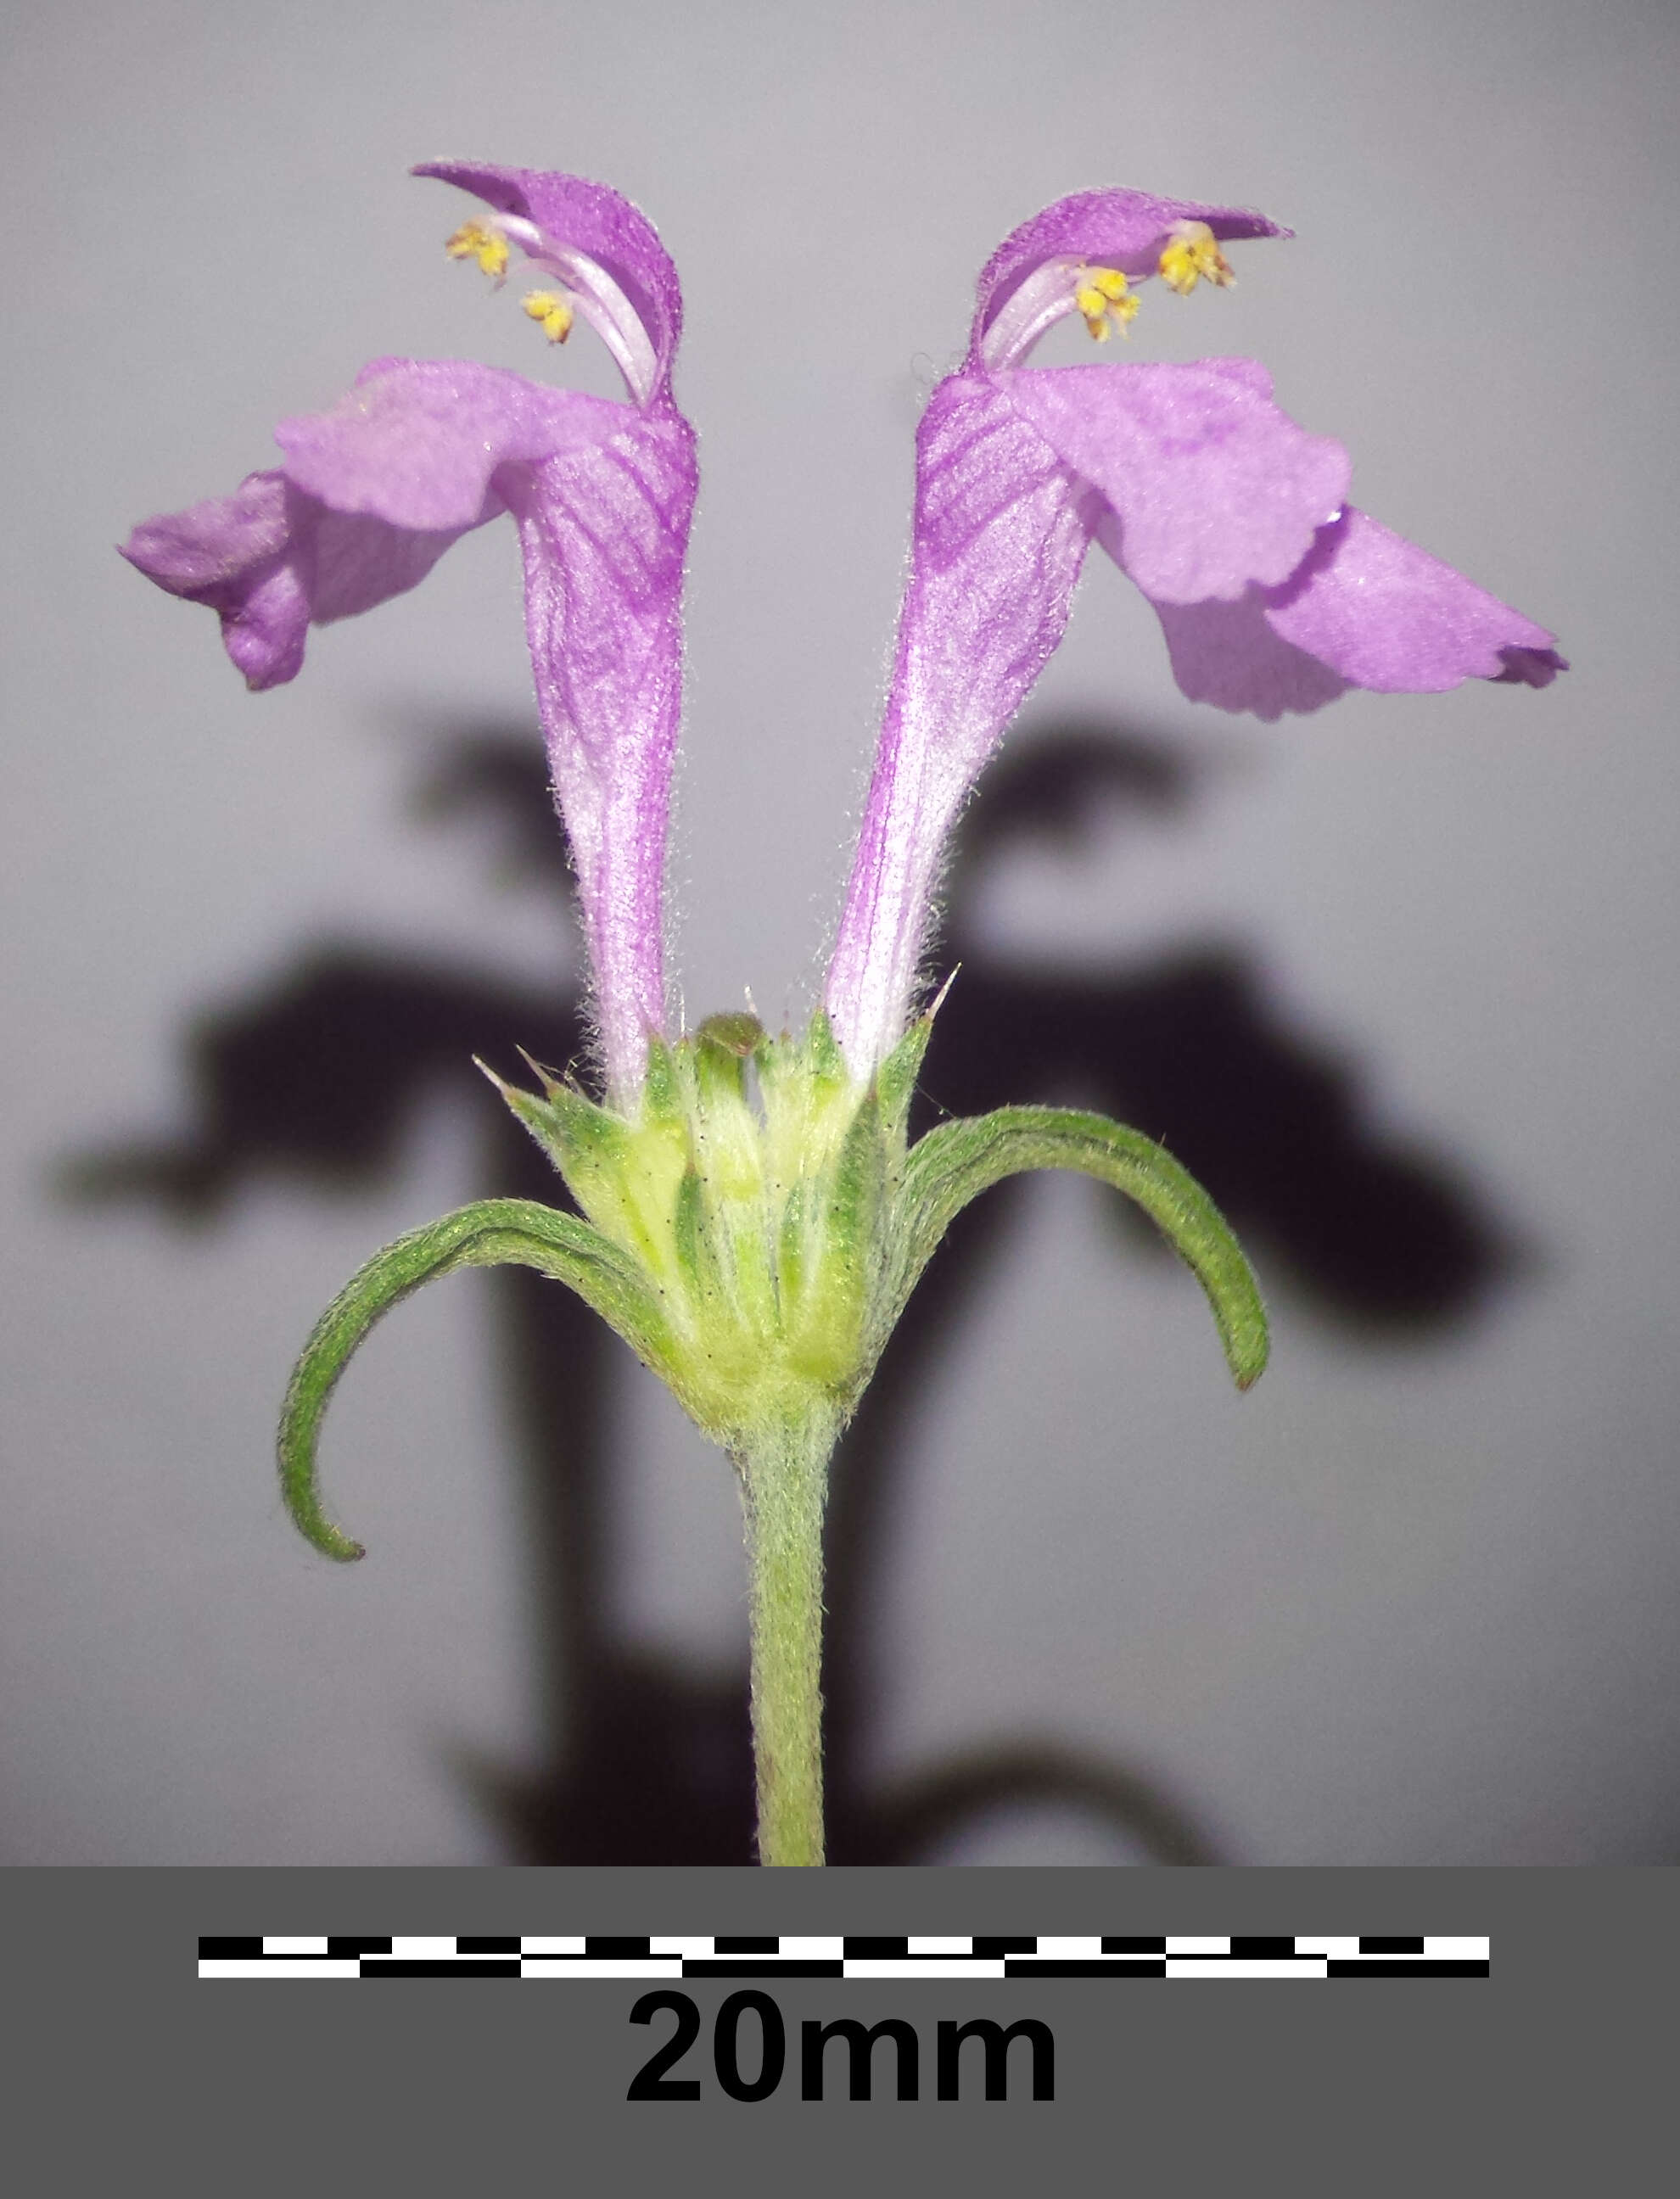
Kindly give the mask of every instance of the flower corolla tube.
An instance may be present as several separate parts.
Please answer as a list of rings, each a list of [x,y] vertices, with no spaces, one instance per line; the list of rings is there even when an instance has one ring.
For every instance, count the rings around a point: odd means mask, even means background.
[[[1100,346],[1129,331],[1150,283],[1182,298],[1234,279],[1224,245],[1288,235],[1259,214],[1108,189],[1064,198],[1014,230],[984,266],[965,359],[934,389],[918,432],[911,564],[873,776],[820,1006],[805,1033],[773,1035],[740,1012],[671,1028],[662,889],[681,685],[681,588],[697,483],[695,439],[671,388],[682,315],[677,273],[650,223],[615,191],[568,175],[440,160],[416,169],[476,199],[446,248],[501,287],[517,254],[539,277],[521,300],[535,338],[562,344],[581,318],[621,370],[624,398],[602,399],[472,362],[377,359],[333,410],[278,424],[283,462],[219,498],[137,527],[123,553],[163,588],[218,612],[228,654],[254,690],[296,677],[310,627],[361,613],[416,586],[460,536],[505,514],[519,529],[535,692],[588,946],[601,1089],[539,1068],[540,1093],[492,1081],[556,1164],[579,1210],[489,1198],[411,1234],[370,1260],[324,1315],[295,1368],[280,1429],[282,1484],[297,1525],[330,1555],[362,1554],[324,1513],[315,1479],[318,1432],[332,1385],[374,1320],[421,1283],[461,1266],[520,1262],[568,1284],[603,1315],[735,1461],[744,1500],[752,1582],[753,1707],[763,1861],[820,1861],[820,1533],[829,1456],[919,1276],[960,1209],[1006,1175],[1039,1167],[1082,1170],[1137,1200],[1196,1274],[1240,1387],[1265,1364],[1267,1324],[1252,1274],[1211,1199],[1158,1143],[1095,1115],[1028,1105],[908,1135],[909,1105],[934,1014],[921,1003],[941,863],[962,802],[1063,635],[1086,552],[1094,540],[1151,602],[1186,697],[1265,719],[1317,709],[1350,689],[1432,692],[1474,679],[1543,687],[1566,666],[1549,633],[1347,502],[1349,456],[1278,408],[1265,368],[1245,358],[1030,366],[1039,338],[1073,314]]]

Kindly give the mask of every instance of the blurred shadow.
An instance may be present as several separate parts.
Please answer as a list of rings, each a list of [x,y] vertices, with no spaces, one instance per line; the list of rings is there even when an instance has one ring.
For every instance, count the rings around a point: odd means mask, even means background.
[[[1000,968],[971,935],[975,890],[989,862],[1025,837],[1073,851],[1117,813],[1176,814],[1199,797],[1210,767],[1168,739],[1066,720],[1025,735],[990,768],[964,822],[949,885],[940,967],[960,969],[936,1024],[918,1098],[917,1134],[938,1115],[973,1115],[1029,1098],[1091,1106],[1156,1136],[1205,1184],[1234,1226],[1270,1295],[1283,1280],[1319,1315],[1370,1342],[1418,1339],[1459,1327],[1530,1257],[1442,1156],[1392,1142],[1374,1126],[1356,1070],[1290,1029],[1250,954],[1224,942],[1187,948],[1136,966],[1082,973],[1053,967]],[[1001,1252],[1029,1182],[1016,1178],[961,1214],[918,1287],[848,1434],[834,1481],[827,1532],[830,1631],[842,1649],[825,1667],[829,1730],[860,1741],[872,1725],[882,1684],[870,1671],[871,1646],[884,1632],[874,1588],[899,1529],[897,1467],[930,1366]],[[959,1794],[971,1811],[995,1805],[1000,1795],[934,1776],[880,1810],[906,1841],[923,1847],[951,1830],[945,1798]],[[1155,1861],[1205,1861],[1192,1833],[1136,1795],[1113,1795],[1108,1811],[1142,1836]],[[1136,1257],[1170,1259],[1163,1240],[1123,1199],[1101,1205]],[[1035,1767],[1035,1796],[1081,1799],[1038,1756],[1004,1752],[994,1764]]]
[[[1245,953],[1216,945],[1135,970],[1088,975],[992,967],[965,936],[971,886],[1000,849],[1025,833],[1073,838],[1105,802],[1161,812],[1195,798],[1200,769],[1163,741],[1067,724],[1025,737],[988,778],[960,835],[942,963],[964,965],[937,1024],[925,1082],[944,1113],[1052,1096],[1098,1106],[1162,1138],[1210,1188],[1269,1274],[1280,1266],[1322,1312],[1377,1333],[1416,1333],[1458,1322],[1511,1264],[1510,1243],[1442,1159],[1389,1145],[1363,1116],[1356,1076],[1289,1030]],[[575,1298],[518,1269],[496,1273],[504,1392],[516,1423],[545,1638],[539,1647],[552,1761],[532,1776],[464,1757],[459,1768],[497,1814],[521,1860],[540,1863],[741,1864],[752,1859],[752,1777],[744,1671],[709,1680],[627,1639],[610,1605],[616,1342]],[[513,1069],[518,1047],[555,1064],[579,1059],[586,1041],[578,1001],[477,971],[330,943],[315,948],[273,989],[197,1019],[184,1041],[197,1117],[181,1138],[90,1155],[66,1171],[66,1189],[83,1200],[145,1200],[185,1222],[205,1223],[254,1179],[280,1170],[329,1194],[387,1176],[400,1165],[410,1119],[440,1078],[482,1094],[486,1192],[564,1201],[563,1187],[468,1064],[474,1053]],[[1012,1186],[961,1216],[895,1335],[837,1462],[829,1528],[826,1743],[831,1857],[837,1864],[916,1862],[967,1823],[1007,1805],[1057,1801],[1094,1811],[1163,1864],[1216,1859],[1172,1801],[1134,1772],[1014,1735],[888,1788],[864,1776],[878,1687],[866,1654],[881,1548],[906,1454],[902,1422],[984,1269],[1006,1241]],[[454,737],[419,797],[431,816],[491,819],[505,866],[570,892],[537,738],[526,726],[481,726]]]
[[[1000,970],[968,936],[974,886],[1000,846],[1030,836],[1072,850],[1115,808],[1180,812],[1198,795],[1210,767],[1157,741],[1065,722],[995,764],[965,822],[949,896],[942,965],[962,965],[937,1025],[922,1083],[942,1112],[968,1115],[1033,1096],[1069,1096],[1159,1138],[1210,1190],[1272,1276],[1281,1268],[1325,1316],[1379,1333],[1428,1333],[1458,1322],[1520,1262],[1518,1246],[1444,1158],[1395,1140],[1375,1128],[1356,1066],[1290,1030],[1248,949],[1222,942],[1189,946],[1143,965],[1080,975],[1057,969]],[[1164,1244],[1145,1225],[1135,1234],[1165,1257]],[[1129,1224],[1133,1210],[1116,1200],[1109,1210]]]

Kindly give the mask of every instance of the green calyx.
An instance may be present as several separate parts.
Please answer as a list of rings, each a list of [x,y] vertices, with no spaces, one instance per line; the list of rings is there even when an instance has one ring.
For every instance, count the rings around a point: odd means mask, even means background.
[[[654,1041],[636,1114],[615,1113],[540,1069],[540,1094],[493,1080],[508,1105],[552,1159],[589,1223],[638,1264],[663,1313],[662,1342],[649,1360],[702,1430],[740,1457],[767,1430],[850,1414],[889,1332],[893,1226],[906,1166],[907,1105],[929,1030],[919,1023],[866,1088],[855,1082],[820,1012],[803,1035],[773,1037],[750,1015],[716,1016],[673,1045]]]
[[[1062,1167],[1094,1175],[1138,1200],[1195,1272],[1209,1298],[1233,1375],[1246,1389],[1266,1363],[1265,1318],[1251,1271],[1212,1201],[1158,1144],[1097,1116],[1047,1108],[1007,1108],[980,1118],[948,1121],[909,1146],[908,1110],[933,1018],[919,1020],[866,1085],[852,1076],[820,1010],[803,1035],[770,1036],[751,1015],[716,1016],[674,1043],[655,1039],[633,1113],[603,1107],[571,1083],[532,1065],[543,1088],[534,1094],[487,1076],[557,1167],[583,1218],[526,1201],[483,1200],[403,1239],[367,1263],[318,1322],[295,1373],[280,1430],[282,1484],[295,1523],[318,1548],[338,1558],[362,1554],[322,1513],[316,1489],[316,1436],[331,1386],[373,1320],[422,1283],[465,1264],[525,1263],[575,1288],[664,1381],[704,1432],[728,1449],[752,1483],[751,1461],[780,1451],[798,1431],[837,1432],[855,1408],[917,1280],[958,1211],[988,1186],[1022,1169]]]

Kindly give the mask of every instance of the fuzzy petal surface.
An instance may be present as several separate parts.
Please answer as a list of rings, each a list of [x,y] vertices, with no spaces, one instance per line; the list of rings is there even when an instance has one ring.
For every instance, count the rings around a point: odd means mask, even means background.
[[[673,407],[649,414],[592,399],[605,433],[569,442],[505,485],[519,528],[525,568],[527,630],[555,790],[567,825],[596,983],[594,1010],[610,1088],[623,1099],[639,1088],[650,1034],[664,1030],[663,888],[671,786],[681,705],[683,569],[697,477],[693,431]]]
[[[860,837],[827,982],[826,1003],[837,1037],[855,1072],[865,1076],[898,1037],[913,999],[948,834],[972,783],[1061,637],[1091,532],[1089,495],[989,376],[963,372],[936,388],[919,429],[912,573],[901,618],[895,670]]]
[[[997,377],[1012,405],[1069,466],[1094,486],[1118,522],[1105,537],[1128,575],[1155,602],[1236,600],[1251,584],[1277,585],[1292,575],[1344,499],[1351,470],[1346,451],[1333,439],[1308,435],[1271,401],[1269,376],[1255,361],[1220,359],[1187,365],[1144,363],[1020,370]]]

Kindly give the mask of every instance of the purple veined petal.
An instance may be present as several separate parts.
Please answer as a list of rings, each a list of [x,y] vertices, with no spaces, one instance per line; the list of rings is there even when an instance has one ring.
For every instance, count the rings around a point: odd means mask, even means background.
[[[1321,531],[1309,557],[1282,587],[1251,590],[1239,604],[1157,604],[1179,685],[1190,698],[1274,720],[1283,711],[1309,711],[1354,686],[1389,693],[1447,691],[1471,678],[1543,687],[1568,666],[1554,646],[1555,637],[1409,541],[1351,505]]]
[[[1076,194],[1056,201],[1020,225],[998,247],[980,276],[970,361],[997,370],[1018,365],[1041,335],[1072,307],[1070,271],[1082,264],[1114,268],[1136,281],[1154,273],[1160,248],[1179,222],[1205,223],[1219,242],[1269,237],[1286,238],[1293,233],[1251,210],[1165,199],[1141,192],[1113,189]]]
[[[230,498],[214,499],[141,523],[120,553],[166,591],[216,610],[229,656],[254,691],[289,682],[301,668],[308,627],[358,614],[416,586],[464,529],[417,530],[394,526],[374,516],[333,510],[275,471],[252,475]]]
[[[557,802],[570,839],[595,981],[595,1006],[609,1089],[621,1105],[631,1102],[644,1077],[649,1033],[665,1029],[662,893],[665,845],[681,684],[681,584],[697,479],[692,430],[668,401],[649,409],[547,387],[473,362],[380,360],[332,411],[281,423],[286,470],[252,476],[236,494],[140,527],[124,552],[161,586],[219,611],[230,653],[254,686],[268,686],[296,676],[309,624],[353,615],[415,585],[460,534],[510,510],[519,524],[526,575],[528,634]]]
[[[1094,516],[1093,499],[986,376],[959,373],[936,389],[918,432],[916,503],[910,579],[900,620],[895,665],[864,818],[825,989],[826,1007],[853,1073],[864,1079],[900,1035],[913,1002],[948,833],[968,790],[1063,634]]]
[[[557,800],[566,824],[595,982],[595,1012],[610,1094],[622,1105],[632,1100],[645,1076],[650,1035],[665,1031],[663,891],[671,786],[681,705],[683,564],[698,477],[692,429],[673,406],[646,414],[610,404],[616,423],[598,440],[575,441],[504,482],[519,527],[526,573],[527,630]]]
[[[615,359],[635,399],[642,405],[668,396],[671,369],[682,325],[681,293],[676,271],[650,221],[628,201],[607,187],[569,175],[475,163],[440,160],[417,165],[412,174],[446,181],[477,195],[505,218],[502,225],[528,257],[556,275],[570,291]]]
[[[1308,435],[1270,400],[1271,379],[1256,361],[1215,359],[1190,364],[1142,363],[1019,370],[997,378],[1011,403],[1069,466],[1093,485],[1118,521],[1104,538],[1130,578],[1158,604],[1237,599],[1251,583],[1274,586],[1289,578],[1313,545],[1317,531],[1341,506],[1351,470],[1347,452],[1335,440]]]

